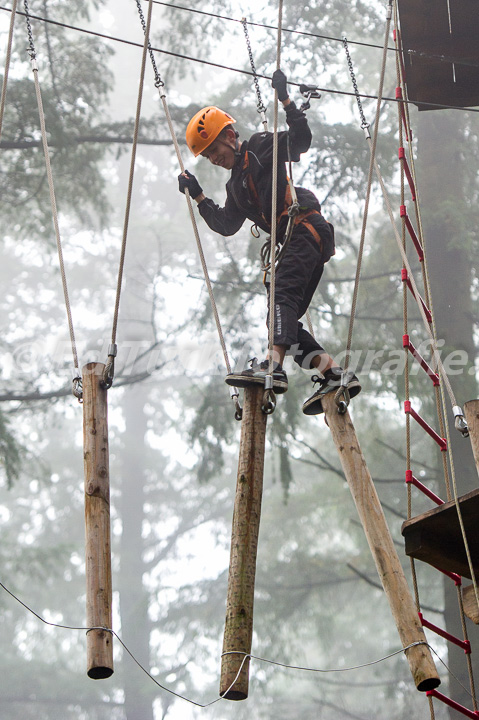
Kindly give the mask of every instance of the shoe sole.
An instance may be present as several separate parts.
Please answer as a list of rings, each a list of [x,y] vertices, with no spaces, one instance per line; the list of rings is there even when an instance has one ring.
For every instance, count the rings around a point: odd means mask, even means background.
[[[318,392],[318,394],[313,396],[303,404],[302,409],[303,414],[308,415],[316,415],[324,412],[322,405],[322,397],[331,392],[336,392],[339,387],[332,387],[328,388],[323,392]],[[361,390],[361,384],[357,381],[353,381],[347,388],[351,399],[357,396]]]
[[[225,380],[226,384],[240,388],[243,388],[255,386],[264,386],[265,377],[245,377],[244,375],[232,373],[226,376]],[[282,394],[286,392],[288,388],[288,381],[278,380],[273,378],[273,389],[275,393]]]

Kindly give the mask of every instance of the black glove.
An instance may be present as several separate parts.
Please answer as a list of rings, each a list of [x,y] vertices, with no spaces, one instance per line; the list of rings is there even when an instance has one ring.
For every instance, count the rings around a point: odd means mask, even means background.
[[[288,99],[287,80],[286,75],[279,68],[273,73],[272,80],[272,87],[277,91],[278,95],[278,99],[282,102]]]
[[[202,193],[202,189],[197,180],[196,177],[187,170],[185,170],[184,173],[178,174],[179,190],[181,193],[185,194],[185,189],[188,189],[190,195],[193,200]]]

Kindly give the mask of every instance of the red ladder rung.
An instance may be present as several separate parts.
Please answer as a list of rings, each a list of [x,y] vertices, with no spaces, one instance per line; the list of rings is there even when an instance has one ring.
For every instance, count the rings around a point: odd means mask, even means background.
[[[419,256],[419,260],[422,262],[424,259],[424,250],[415,231],[409,218],[407,214],[406,206],[401,204],[400,209],[400,217],[404,218],[407,229]]]
[[[433,371],[433,370],[426,361],[421,355],[415,346],[410,341],[409,334],[403,334],[403,347],[408,349],[409,351],[426,373],[432,381],[434,386],[439,386],[439,375]]]
[[[421,612],[418,613],[421,622],[423,626],[429,629],[445,639],[462,648],[466,654],[471,654],[471,648],[469,640],[461,640],[455,636],[445,630],[430,622],[424,618]]]
[[[417,200],[416,199],[416,195],[415,186],[409,166],[407,160],[404,147],[400,147],[398,153],[399,159],[403,161],[404,172],[405,172],[410,188],[413,201]]]
[[[426,691],[426,696],[434,697],[461,713],[470,718],[475,719],[479,718],[479,712],[470,710],[468,709],[434,689],[432,690]]]
[[[456,586],[462,586],[462,580],[461,576],[456,573],[444,570],[438,567],[434,566],[439,571],[453,580]]]
[[[405,401],[404,404],[405,413],[411,415],[416,421],[435,441],[440,447],[441,451],[447,451],[447,442],[445,438],[441,438],[434,430],[412,407],[410,401]]]
[[[408,276],[407,268],[402,268],[401,273],[401,280],[406,283],[406,284],[415,300],[416,298],[412,285],[412,284]],[[432,315],[423,298],[418,294],[417,296],[422,306],[427,319],[428,323],[432,324]]]
[[[406,478],[405,482],[413,485],[417,488],[438,505],[444,504],[444,501],[426,486],[417,479],[413,474],[411,470],[406,470]]]
[[[395,92],[396,99],[400,104],[400,109],[401,115],[406,137],[405,139],[409,141],[410,136],[412,139],[412,133],[410,128],[408,128],[407,123],[403,100],[402,89],[398,85]]]

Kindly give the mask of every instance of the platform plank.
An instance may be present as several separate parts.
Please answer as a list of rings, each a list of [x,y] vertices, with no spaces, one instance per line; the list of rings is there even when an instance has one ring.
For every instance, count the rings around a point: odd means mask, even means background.
[[[454,572],[464,577],[471,578],[455,501],[450,501],[428,511],[403,523],[401,531],[405,539],[405,550],[407,555],[449,572]],[[459,498],[459,502],[475,574],[479,575],[479,488]]]
[[[398,0],[400,23],[408,97],[414,103],[432,103],[464,107],[479,105],[479,44],[477,40],[479,33],[479,14],[476,0]],[[418,104],[419,110],[438,109],[433,106]]]

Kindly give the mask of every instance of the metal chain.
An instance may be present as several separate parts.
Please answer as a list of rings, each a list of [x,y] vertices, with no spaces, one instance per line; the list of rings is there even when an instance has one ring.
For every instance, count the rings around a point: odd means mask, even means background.
[[[357,83],[348,44],[347,38],[343,36],[343,44],[346,54],[348,66],[358,107],[361,120],[361,128],[364,129],[369,128],[369,124],[366,120],[364,113]]]
[[[5,107],[6,93],[8,77],[10,65],[12,44],[13,40],[13,33],[16,16],[17,4],[17,0],[13,0],[13,4],[12,6],[9,33],[7,44],[4,75],[0,103],[0,138],[1,140],[3,122]]]
[[[27,28],[28,40],[29,40],[27,52],[28,52],[32,61],[36,58],[36,53],[34,44],[33,35],[30,19],[30,13],[29,9],[28,0],[24,0],[25,15]]]
[[[164,86],[164,83],[159,73],[150,40],[148,39],[148,51],[154,73],[155,79],[155,87],[158,89]],[[140,19],[144,34],[146,34],[147,30],[147,24],[142,9],[140,0],[136,0],[137,7]]]
[[[74,366],[74,374],[72,388],[73,395],[81,402],[82,398],[81,379],[70,303],[60,233],[54,186],[50,160],[43,105],[38,75],[38,67],[36,61],[36,55],[30,18],[28,2],[24,0],[26,23],[29,42],[28,47],[33,72],[40,124],[50,198],[60,269],[71,343]]]
[[[251,67],[253,75],[254,84],[258,102],[257,103],[257,111],[261,116],[265,131],[267,131],[266,108],[262,100],[257,73],[254,61],[247,25],[247,21],[244,16],[241,20],[243,27]]]

